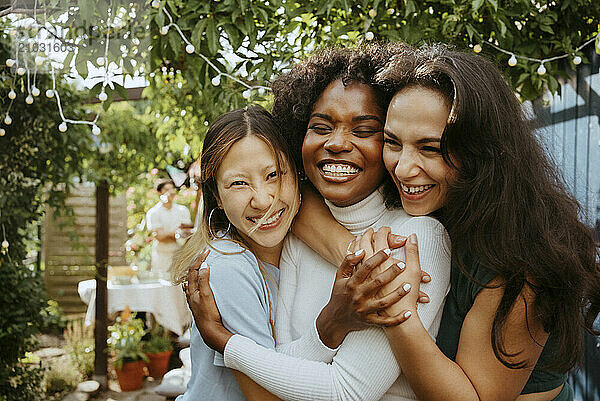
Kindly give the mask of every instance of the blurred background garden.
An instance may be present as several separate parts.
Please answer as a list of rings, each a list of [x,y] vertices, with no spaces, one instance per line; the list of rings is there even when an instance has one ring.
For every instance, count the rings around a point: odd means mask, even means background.
[[[175,202],[188,208],[193,222],[199,200],[191,168],[200,153],[207,125],[223,112],[256,102],[270,109],[270,81],[293,64],[325,45],[351,46],[375,40],[405,41],[411,44],[440,41],[477,52],[496,62],[538,126],[540,138],[563,172],[566,182],[584,207],[583,219],[600,233],[600,2],[595,0],[517,1],[477,0],[368,0],[351,2],[346,0],[213,0],[94,1],[90,0],[0,0],[0,312],[0,400],[59,400],[76,391],[78,385],[90,379],[106,379],[115,393],[120,391],[115,373],[121,357],[145,362],[149,353],[171,347],[169,370],[185,367],[185,338],[177,327],[187,318],[183,315],[170,329],[131,304],[105,315],[102,327],[94,326],[95,312],[87,306],[108,287],[108,298],[118,285],[158,285],[158,277],[143,275],[150,270],[153,236],[147,228],[147,212],[160,201],[156,186],[161,179],[173,178],[177,188]],[[588,336],[586,360],[582,369],[571,375],[578,400],[600,400],[599,340]],[[94,352],[99,343],[108,351]],[[86,281],[93,287],[79,286]]]

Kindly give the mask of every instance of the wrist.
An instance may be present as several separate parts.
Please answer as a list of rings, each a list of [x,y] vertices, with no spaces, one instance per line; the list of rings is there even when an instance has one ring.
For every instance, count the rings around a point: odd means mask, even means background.
[[[338,348],[349,331],[334,319],[329,317],[327,313],[327,307],[325,307],[317,318],[316,323],[317,334],[322,343],[326,346],[333,349]]]
[[[217,352],[224,353],[225,348],[229,339],[234,335],[221,325],[208,325],[200,330],[203,339],[208,346]]]

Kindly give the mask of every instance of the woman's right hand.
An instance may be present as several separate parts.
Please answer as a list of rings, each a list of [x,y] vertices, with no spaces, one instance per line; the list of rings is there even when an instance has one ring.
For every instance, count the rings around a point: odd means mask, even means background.
[[[375,295],[382,286],[390,282],[404,270],[405,266],[403,262],[396,261],[383,272],[376,275],[373,279],[367,280],[367,278],[374,269],[389,260],[389,253],[383,250],[379,251],[362,263],[361,268],[354,274],[354,269],[364,256],[366,251],[362,250],[346,256],[340,267],[337,271],[330,301],[323,309],[317,319],[316,324],[321,341],[330,348],[337,348],[350,331],[362,329],[373,325],[380,326],[391,326],[399,324],[407,319],[402,316],[380,316],[377,312],[385,309],[397,302],[408,292],[401,288],[381,298],[376,298]]]
[[[205,343],[211,348],[218,352],[223,353],[228,340],[234,335],[222,325],[221,317],[215,301],[214,296],[209,284],[209,269],[205,260],[209,252],[207,249],[188,269],[188,284],[185,290],[187,301],[193,316],[196,325]]]
[[[403,282],[385,296],[381,294],[382,288],[396,279],[405,269],[405,263],[389,257],[390,249],[381,249],[383,243],[388,242],[390,237],[389,228],[386,227],[375,233],[370,229],[348,249],[355,253],[348,254],[337,272],[330,300],[318,316],[316,324],[321,341],[330,348],[336,348],[350,331],[363,329],[370,326],[390,327],[403,323],[409,317],[402,314],[391,317],[385,310],[396,303],[411,291],[411,287],[418,289],[418,285],[407,286],[408,282]],[[417,301],[421,303],[429,303],[429,297],[424,293],[418,290]],[[430,282],[430,276],[424,272],[419,272],[421,282]],[[399,237],[395,237],[395,243],[400,242]],[[414,277],[406,278],[410,281],[414,281]],[[406,237],[401,245],[405,245]],[[374,253],[375,248],[380,250]]]

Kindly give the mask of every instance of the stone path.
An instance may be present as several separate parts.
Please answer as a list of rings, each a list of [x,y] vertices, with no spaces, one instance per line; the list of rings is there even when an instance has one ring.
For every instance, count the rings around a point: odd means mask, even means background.
[[[143,387],[139,390],[127,392],[121,392],[116,383],[110,382],[109,385],[109,389],[101,392],[95,395],[91,395],[82,391],[75,391],[63,399],[63,401],[166,401],[167,399],[163,396],[155,394],[153,390],[161,381],[154,381],[150,379],[146,379],[144,382]]]

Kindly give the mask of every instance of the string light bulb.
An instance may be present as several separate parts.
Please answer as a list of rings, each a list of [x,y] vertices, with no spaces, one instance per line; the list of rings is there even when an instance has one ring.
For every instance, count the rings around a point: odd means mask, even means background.
[[[98,95],[98,99],[102,102],[106,101],[108,97],[106,93],[103,91]]]
[[[185,49],[188,54],[191,54],[195,52],[195,48],[192,44],[188,44]]]
[[[44,60],[44,58],[40,56],[36,56],[35,59],[35,63],[37,66],[41,66],[43,64]]]
[[[576,65],[577,65],[581,64],[582,60],[583,59],[579,56],[575,56],[573,59],[573,63]]]
[[[5,129],[4,128],[0,128],[0,137],[4,136],[6,133]]]
[[[51,89],[47,89],[45,93],[46,97],[51,98],[53,97],[54,93],[55,92]]]
[[[251,96],[251,90],[249,89],[247,89],[243,91],[242,95],[244,99],[249,99]]]
[[[31,104],[34,102],[34,99],[32,95],[31,94],[29,95],[25,98],[25,102],[30,105]]]
[[[40,95],[40,91],[37,87],[33,86],[32,86],[31,90],[31,94],[36,97],[38,97]]]
[[[158,0],[153,0],[151,4],[152,7],[158,9],[160,6],[160,1]]]
[[[395,9],[393,8],[388,8],[387,10],[387,14],[389,15],[393,15],[395,13]]]
[[[14,100],[16,97],[17,96],[15,91],[11,89],[8,94],[9,99]]]
[[[377,11],[374,9],[370,9],[368,13],[371,18],[375,18],[377,15]]]
[[[540,75],[544,75],[547,71],[545,67],[543,61],[538,68],[537,71],[537,73]]]
[[[167,34],[169,30],[169,26],[167,25],[166,25],[160,28],[160,34],[163,35],[167,35]]]
[[[219,86],[221,82],[221,79],[219,74],[211,79],[211,83],[215,86]]]
[[[63,121],[58,127],[58,130],[63,133],[67,131],[68,127],[66,123],[66,122]]]
[[[98,57],[96,60],[97,65],[99,66],[103,66],[105,64],[105,60],[104,57]]]
[[[9,242],[7,240],[3,240],[2,244],[2,248],[6,249],[9,248]]]
[[[17,74],[21,76],[25,74],[26,70],[26,69],[22,67],[18,67],[16,73],[17,71]]]
[[[4,122],[6,125],[10,125],[12,122],[12,117],[11,119],[10,115],[6,114],[5,119],[4,117]]]
[[[14,66],[16,62],[14,59],[9,58],[9,59],[6,60],[6,66],[10,68]]]
[[[374,38],[374,33],[370,31],[365,33],[365,39],[369,41],[373,40]]]
[[[482,50],[482,46],[480,44],[476,44],[475,46],[474,44],[473,51],[476,53],[480,53]]]
[[[512,67],[516,66],[518,61],[515,55],[513,53],[508,61],[508,65]]]
[[[92,134],[96,136],[98,136],[101,132],[100,128],[95,124],[92,127]]]

